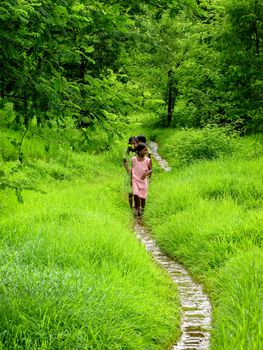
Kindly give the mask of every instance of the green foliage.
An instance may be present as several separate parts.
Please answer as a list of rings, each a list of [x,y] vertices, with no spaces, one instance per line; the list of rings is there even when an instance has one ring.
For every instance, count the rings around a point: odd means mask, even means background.
[[[262,181],[263,157],[262,136],[235,139],[235,146],[229,155],[223,151],[224,157],[210,160],[204,159],[188,166],[159,176],[152,181],[145,216],[158,242],[167,253],[183,263],[191,272],[195,278],[203,282],[212,299],[213,309],[212,349],[255,349],[260,348],[262,341],[262,273],[263,213],[262,209],[263,201]],[[174,147],[174,137],[165,130],[163,136],[160,130],[158,136],[162,141],[160,145],[160,153],[165,150],[164,142]],[[188,142],[190,156],[194,147],[194,143]],[[186,131],[186,140],[190,131]],[[178,137],[178,132],[174,133]]]
[[[164,10],[157,19],[152,12],[147,12],[147,19],[140,23],[140,29],[143,35],[140,39],[139,49],[127,61],[127,68],[131,75],[141,82],[142,87],[158,99],[166,102],[165,108],[156,108],[156,112],[160,117],[160,125],[167,125],[167,105],[170,100],[170,106],[173,111],[172,126],[195,127],[202,127],[212,123],[222,125],[232,124],[234,128],[244,133],[251,131],[262,130],[262,110],[260,101],[262,100],[262,54],[261,46],[262,36],[262,1],[220,1],[188,1],[177,6],[175,16],[168,10]],[[140,61],[140,65],[145,68],[141,71],[134,72],[133,65],[134,58]],[[169,84],[168,73],[171,69],[174,73],[173,82]],[[169,92],[173,95],[172,100],[168,98]]]
[[[0,190],[11,189],[15,190],[15,194],[19,203],[23,203],[23,200],[22,191],[27,190],[35,191],[38,192],[45,193],[34,186],[31,182],[17,181],[11,181],[7,178],[4,176],[0,176]]]
[[[0,126],[1,128],[6,127],[11,127],[11,126],[15,119],[15,115],[16,116],[14,111],[13,104],[9,102],[3,103],[2,99],[1,101],[0,99],[0,105],[2,105],[0,111]]]
[[[178,334],[178,320],[177,299],[173,285],[153,263],[128,227],[132,218],[127,210],[126,201],[122,195],[122,183],[123,171],[121,163],[118,167],[110,160],[118,155],[108,153],[94,156],[88,153],[75,153],[63,144],[48,143],[49,149],[45,148],[46,139],[30,135],[31,139],[26,139],[24,145],[26,157],[23,166],[14,170],[14,162],[5,162],[3,171],[14,181],[20,179],[37,180],[47,194],[23,191],[24,205],[18,204],[8,188],[2,189],[0,193],[2,206],[0,214],[1,250],[0,254],[2,263],[0,273],[1,284],[0,291],[1,297],[0,348],[29,349],[36,348],[57,349],[80,348],[87,349],[138,349],[142,348],[161,349],[168,347]],[[56,133],[52,129],[47,137],[53,138]]]
[[[217,291],[215,294],[215,301],[217,309],[215,322],[218,326],[215,329],[213,333],[212,349],[259,349],[262,343],[262,321],[260,321],[262,313],[262,299],[263,293],[262,286],[263,282],[262,277],[263,260],[262,249],[254,248],[249,251],[238,255],[228,261],[215,280],[215,287]]]
[[[127,9],[125,1],[68,1],[66,6],[62,0],[46,0],[40,3],[15,0],[11,2],[3,2],[0,7],[0,61],[2,68],[0,75],[0,95],[5,105],[5,118],[16,128],[23,124],[27,127],[33,119],[37,124],[50,126],[88,128],[99,125],[110,133],[119,132],[127,121],[127,114],[136,111],[156,112],[162,124],[167,124],[167,103],[173,116],[171,126],[202,127],[208,124],[232,125],[243,132],[262,129],[262,50],[261,46],[263,30],[262,25],[263,7],[261,1],[244,0],[240,1],[234,0],[201,1],[189,0],[179,2],[157,1],[132,1]],[[173,72],[173,77],[168,77],[168,71]],[[14,118],[12,107],[16,114]]]
[[[257,123],[253,116],[261,114],[261,122],[262,120],[261,106],[262,94],[261,84],[262,78],[262,73],[258,68],[262,63],[262,50],[260,46],[262,39],[263,32],[261,23],[263,16],[263,7],[261,1],[234,1],[229,2],[223,1],[225,11],[225,15],[222,19],[218,21],[218,26],[215,38],[215,47],[219,53],[220,64],[218,64],[219,73],[222,79],[216,83],[218,88],[224,91],[225,95],[221,110],[226,119],[239,119],[244,123],[247,128],[255,128],[256,124],[260,126],[259,120]]]
[[[215,126],[211,126],[203,129],[188,129],[175,132],[173,129],[168,129],[164,131],[157,129],[151,132],[151,137],[157,138],[160,143],[160,152],[166,156],[173,167],[181,167],[200,160],[220,158],[219,157],[231,154],[235,147],[235,139],[233,135],[229,134],[227,129],[221,129]]]
[[[11,4],[4,2],[0,9],[2,25],[0,33],[1,45],[1,53],[0,60],[3,66],[0,75],[0,93],[6,101],[11,100],[16,110],[23,115],[23,123],[27,126],[30,120],[35,117],[38,124],[52,123],[53,119],[59,124],[65,125],[68,118],[75,119],[78,126],[83,125],[89,126],[95,123],[111,123],[110,115],[124,113],[123,106],[128,106],[127,112],[132,104],[129,100],[130,94],[120,81],[123,77],[117,74],[120,67],[119,56],[124,44],[122,38],[133,24],[128,15],[119,15],[120,9],[116,6],[109,6],[94,0],[86,6],[80,2],[70,1],[66,6],[59,0],[51,2],[46,0],[40,4],[15,1]]]
[[[207,14],[211,16],[209,21],[196,21],[192,30],[194,41],[183,63],[180,68],[179,91],[183,101],[187,101],[186,110],[191,116],[192,126],[201,126],[211,122],[222,125],[233,124],[236,128],[245,132],[252,129],[256,130],[261,127],[262,121],[261,105],[262,95],[261,87],[262,75],[258,68],[262,63],[262,51],[260,47],[256,48],[262,38],[263,33],[261,28],[262,6],[261,2],[247,1],[217,1],[207,9]],[[181,120],[179,115],[179,125],[185,125],[185,120]],[[175,113],[175,123],[178,123]]]
[[[38,189],[37,185],[32,178],[27,178],[23,176],[18,176],[21,172],[22,166],[17,162],[9,162],[0,164],[0,191],[6,190],[10,189],[14,191],[17,199],[19,203],[23,203],[23,192],[28,190],[42,193],[46,193],[39,188]]]

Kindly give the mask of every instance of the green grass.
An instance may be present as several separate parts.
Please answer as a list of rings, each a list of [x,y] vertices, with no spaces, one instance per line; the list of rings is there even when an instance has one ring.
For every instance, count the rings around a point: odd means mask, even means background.
[[[179,312],[176,288],[165,274],[153,263],[152,259],[137,240],[131,228],[133,219],[122,191],[123,183],[123,173],[121,157],[117,159],[118,151],[108,154],[97,155],[73,153],[69,150],[61,149],[47,151],[35,139],[26,146],[25,162],[22,168],[13,157],[1,164],[2,172],[12,181],[25,181],[46,192],[22,191],[24,203],[19,204],[12,189],[7,189],[0,192],[1,205],[0,210],[1,265],[0,276],[0,349],[157,349],[168,348],[178,335]],[[9,154],[15,155],[10,147]]]
[[[207,127],[204,129],[189,129],[178,131],[174,129],[159,129],[151,130],[150,134],[152,139],[157,139],[160,147],[160,153],[164,155],[169,162],[170,165],[175,168],[180,168],[184,166],[188,166],[197,161],[207,159],[215,159],[225,155],[229,155],[235,150],[236,144],[236,138],[226,130],[215,127]]]
[[[160,174],[157,179],[153,177],[145,215],[157,240],[164,250],[184,264],[189,270],[193,277],[202,282],[212,298],[214,319],[212,337],[212,350],[223,349],[235,350],[260,349],[262,345],[263,309],[262,259],[263,223],[263,190],[262,186],[263,170],[262,144],[260,138],[250,137],[241,139],[236,139],[232,154],[221,152],[215,159],[203,160],[198,157],[191,159],[188,166],[184,164],[174,169],[171,173]],[[161,154],[166,148],[173,147],[169,142],[164,148],[161,144],[168,140],[166,130],[163,135],[159,130]],[[170,140],[174,140],[172,134]],[[185,137],[181,135],[177,139]]]
[[[215,314],[215,327],[213,333],[215,340],[213,348],[218,349],[250,349],[257,350],[261,348],[263,341],[262,317],[263,311],[262,301],[263,287],[263,277],[262,273],[263,267],[263,251],[255,247],[241,252],[227,262],[225,266],[220,271],[214,282],[214,286],[217,300],[220,301],[217,312]]]

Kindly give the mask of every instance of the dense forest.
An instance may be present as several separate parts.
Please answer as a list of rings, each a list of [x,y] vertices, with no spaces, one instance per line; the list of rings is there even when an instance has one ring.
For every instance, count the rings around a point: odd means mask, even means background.
[[[172,283],[168,275],[156,265],[135,237],[134,218],[123,189],[123,153],[130,135],[146,134],[148,140],[158,141],[160,155],[168,161],[171,171],[165,174],[153,158],[153,174],[149,181],[149,193],[143,219],[159,247],[171,258],[182,263],[194,280],[201,283],[211,302],[213,310],[211,330],[205,329],[211,337],[211,350],[259,350],[262,346],[262,306],[263,158],[263,0],[18,0],[3,0],[0,4],[0,302],[0,350],[66,350],[70,349],[115,350],[168,350],[179,340],[181,309],[177,286]]]
[[[169,1],[162,0],[142,1],[85,1],[61,0],[37,2],[36,1],[3,1],[0,6],[0,60],[1,64],[0,81],[0,92],[2,112],[1,124],[23,129],[34,123],[40,126],[71,128],[84,128],[88,138],[89,131],[95,124],[116,133],[128,120],[127,115],[132,111],[153,111],[162,125],[190,127],[203,127],[208,124],[231,125],[244,133],[262,130],[262,110],[263,78],[262,61],[263,5],[261,0],[191,0]]]

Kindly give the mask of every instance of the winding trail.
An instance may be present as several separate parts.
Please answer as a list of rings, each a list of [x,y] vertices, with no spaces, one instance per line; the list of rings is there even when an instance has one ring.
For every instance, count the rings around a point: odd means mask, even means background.
[[[212,318],[212,308],[207,295],[203,291],[202,286],[194,282],[187,272],[185,268],[181,265],[172,260],[163,253],[157,245],[155,241],[144,225],[142,219],[137,219],[134,226],[134,230],[139,239],[145,246],[147,251],[151,253],[156,262],[162,266],[169,274],[173,282],[177,285],[180,297],[182,309],[181,320],[181,337],[178,343],[172,346],[170,350],[194,350],[209,349],[210,341],[210,333]],[[157,152],[159,146],[155,143],[151,141],[150,146],[153,156],[157,161],[162,169],[169,172],[171,169],[166,161],[161,158]]]

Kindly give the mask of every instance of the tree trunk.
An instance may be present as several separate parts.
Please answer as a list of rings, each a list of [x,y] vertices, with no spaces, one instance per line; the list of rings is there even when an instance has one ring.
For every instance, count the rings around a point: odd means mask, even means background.
[[[167,123],[168,127],[170,127],[172,122],[172,117],[174,108],[175,100],[175,95],[174,76],[174,72],[173,70],[169,70],[168,73],[168,98]]]
[[[255,13],[254,28],[256,44],[256,54],[259,55],[260,51],[260,39],[258,29],[258,25],[257,25],[259,21],[257,14],[258,8],[258,1],[256,0],[255,3]]]

